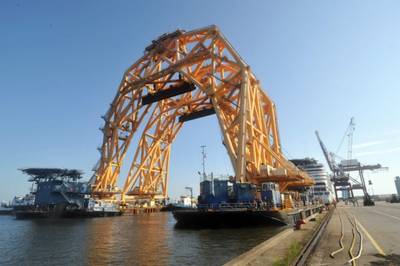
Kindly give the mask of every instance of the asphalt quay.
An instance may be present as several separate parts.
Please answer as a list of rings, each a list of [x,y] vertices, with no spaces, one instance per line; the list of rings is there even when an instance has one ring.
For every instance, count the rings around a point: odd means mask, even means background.
[[[329,223],[325,231],[316,248],[307,263],[307,265],[377,265],[400,265],[400,203],[376,202],[376,206],[362,206],[361,202],[359,206],[347,205],[341,202],[337,206]]]

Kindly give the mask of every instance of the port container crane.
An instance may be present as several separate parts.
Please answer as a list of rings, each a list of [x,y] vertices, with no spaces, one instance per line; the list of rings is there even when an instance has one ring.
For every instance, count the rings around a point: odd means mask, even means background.
[[[334,186],[336,201],[338,201],[338,197],[337,192],[339,190],[344,190],[348,191],[349,195],[353,198],[354,196],[353,192],[352,185],[349,181],[350,180],[350,176],[345,174],[342,168],[336,163],[335,159],[335,155],[333,152],[329,152],[321,139],[318,131],[315,131],[315,133],[323,153],[329,167],[333,174],[332,179],[333,183],[334,181]]]
[[[104,117],[105,124],[101,129],[103,133],[103,142],[100,150],[100,159],[94,168],[95,172],[91,180],[93,197],[114,199],[116,194],[121,194],[122,202],[130,197],[145,198],[167,198],[171,146],[181,128],[191,120],[210,115],[216,115],[226,149],[235,174],[234,178],[237,182],[259,184],[263,182],[277,182],[281,191],[297,187],[311,186],[313,182],[307,173],[300,170],[284,157],[281,150],[275,104],[262,88],[260,83],[252,71],[216,26],[211,26],[191,31],[178,30],[161,36],[145,48],[144,55],[126,70],[113,101]],[[134,135],[138,140],[134,146],[133,158],[123,186],[120,190],[116,185],[129,147],[135,139]]]
[[[379,164],[373,165],[363,165],[356,159],[352,159],[352,152],[353,134],[355,127],[354,117],[352,117],[343,137],[341,142],[338,148],[338,152],[342,144],[347,135],[348,139],[348,145],[347,160],[342,160],[338,165],[336,162],[334,157],[339,157],[334,152],[329,152],[320,137],[318,131],[315,131],[318,141],[331,171],[333,172],[333,177],[336,200],[338,200],[337,190],[348,190],[352,198],[354,197],[353,189],[358,189],[362,190],[364,197],[364,205],[369,206],[374,205],[374,203],[367,191],[366,186],[364,175],[364,171],[367,170],[373,171],[376,170],[386,170],[388,167],[383,167]],[[349,172],[358,172],[360,181],[356,180],[350,176]]]

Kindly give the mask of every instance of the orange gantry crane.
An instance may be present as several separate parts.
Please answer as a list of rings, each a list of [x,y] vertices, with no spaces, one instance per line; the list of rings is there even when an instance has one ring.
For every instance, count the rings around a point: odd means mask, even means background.
[[[297,168],[283,156],[279,136],[275,105],[262,89],[260,83],[247,65],[215,25],[191,31],[178,30],[161,36],[145,49],[144,55],[125,72],[115,97],[104,118],[105,124],[102,130],[104,134],[100,160],[95,167],[95,173],[91,180],[93,196],[100,198],[112,198],[119,192],[123,201],[130,196],[141,198],[167,197],[171,145],[182,127],[187,121],[209,115],[216,115],[223,137],[223,143],[229,156],[237,182],[249,182],[259,185],[263,182],[271,181],[279,183],[280,190],[285,191],[291,188],[309,186],[314,183],[308,175]],[[136,138],[135,150],[123,188],[117,188],[117,183],[125,157],[129,147]]]

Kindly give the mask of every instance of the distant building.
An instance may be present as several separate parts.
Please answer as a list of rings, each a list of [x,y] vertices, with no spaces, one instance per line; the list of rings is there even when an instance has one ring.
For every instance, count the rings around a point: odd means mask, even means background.
[[[396,187],[397,193],[400,197],[400,176],[396,176],[398,177],[395,177],[395,185]]]

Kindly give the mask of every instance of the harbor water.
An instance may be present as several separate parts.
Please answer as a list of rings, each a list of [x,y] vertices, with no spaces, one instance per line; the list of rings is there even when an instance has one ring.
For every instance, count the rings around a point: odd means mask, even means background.
[[[0,216],[0,265],[220,265],[241,254],[269,238],[285,228],[276,226],[251,228],[207,229],[181,229],[175,227],[175,221],[171,213],[154,213],[132,216],[127,216],[104,218],[80,219],[51,219],[29,220],[17,220],[12,216]]]

